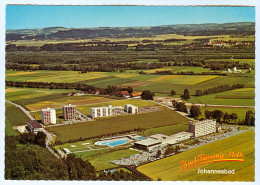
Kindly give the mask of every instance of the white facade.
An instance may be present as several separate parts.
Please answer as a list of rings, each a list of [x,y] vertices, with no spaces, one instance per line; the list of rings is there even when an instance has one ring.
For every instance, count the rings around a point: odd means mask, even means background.
[[[63,117],[65,120],[69,120],[76,119],[76,105],[73,105],[69,104],[63,107]]]
[[[189,132],[191,132],[195,138],[196,137],[197,137],[205,135],[216,132],[216,121],[214,120],[207,119],[209,120],[198,121],[194,122],[190,121],[189,124]]]
[[[56,124],[56,110],[52,108],[45,108],[47,109],[42,109],[41,113],[42,121],[43,124]]]
[[[125,110],[127,113],[136,114],[138,113],[138,107],[135,106],[131,104],[126,104],[125,106]]]
[[[97,107],[91,108],[91,116],[92,118],[103,117],[109,116],[120,115],[124,114],[124,108],[120,106],[116,106],[112,107],[112,105],[108,105],[107,107]]]

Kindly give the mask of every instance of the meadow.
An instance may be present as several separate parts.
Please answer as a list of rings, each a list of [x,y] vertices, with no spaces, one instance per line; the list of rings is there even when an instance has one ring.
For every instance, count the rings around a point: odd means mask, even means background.
[[[175,112],[171,110],[166,109],[164,110],[155,112],[133,115],[115,116],[82,123],[78,123],[70,125],[64,125],[55,127],[51,127],[45,128],[49,131],[53,133],[57,136],[56,140],[64,141],[68,141],[71,139],[88,138],[95,137],[99,137],[103,135],[115,133],[128,130],[131,130],[135,128],[150,128],[162,126],[171,125],[182,123],[187,123],[188,119]]]
[[[240,134],[199,147],[186,151],[182,153],[153,162],[138,167],[137,170],[146,175],[154,180],[160,179],[164,181],[254,181],[254,163],[255,159],[254,148],[254,129]],[[184,160],[189,161],[194,160],[195,157],[201,154],[205,154],[209,155],[216,154],[223,154],[228,155],[230,151],[238,152],[242,152],[244,156],[245,162],[238,162],[234,161],[224,162],[226,161],[204,164],[201,166],[194,167],[188,170],[181,173],[180,162]],[[205,169],[226,169],[231,170],[235,169],[235,175],[221,174],[197,174],[198,169]]]
[[[192,96],[188,102],[193,103],[205,104],[222,105],[227,105],[246,106],[254,106],[255,104],[255,98],[254,100],[255,94],[255,89],[253,88],[241,88],[243,89],[238,89],[222,92],[214,94],[207,95],[201,96]]]
[[[14,126],[27,125],[27,121],[31,120],[18,108],[11,104],[7,103],[5,103],[5,131],[6,135],[16,135],[16,133],[13,129],[12,127]]]

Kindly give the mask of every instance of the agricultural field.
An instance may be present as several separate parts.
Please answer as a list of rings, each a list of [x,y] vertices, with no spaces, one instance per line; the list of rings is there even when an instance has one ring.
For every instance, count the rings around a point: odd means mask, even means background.
[[[254,145],[254,130],[251,130],[238,135],[234,136],[205,145],[200,147],[195,148],[173,156],[169,157],[153,162],[138,167],[137,170],[155,180],[160,179],[164,181],[254,181],[254,163],[255,159],[254,150],[255,152]],[[181,173],[180,166],[180,162],[184,160],[189,161],[194,160],[195,157],[201,154],[205,154],[209,155],[216,154],[223,154],[228,155],[230,151],[238,152],[242,152],[244,156],[245,162],[226,161],[204,164],[201,166],[194,167],[188,170]],[[226,169],[231,170],[235,169],[235,175],[219,174],[197,174],[198,169],[205,169],[215,169],[219,170]]]
[[[96,137],[108,134],[129,130],[136,128],[150,128],[178,124],[183,123],[187,124],[188,119],[175,112],[171,110],[165,109],[165,110],[154,112],[139,114],[135,115],[115,116],[109,118],[99,119],[96,121],[91,121],[82,123],[78,123],[71,125],[65,125],[54,127],[48,127],[47,130],[55,134],[58,137],[55,139],[62,141],[67,141],[71,139],[87,138]]]
[[[254,106],[255,104],[255,89],[253,88],[240,88],[242,89],[237,89],[208,95],[200,96],[194,96],[187,102],[194,103],[204,104],[223,105],[228,105],[247,106]]]
[[[27,123],[30,119],[18,108],[11,104],[7,103],[5,103],[5,131],[6,135],[16,135],[16,133],[13,129],[12,127],[15,126],[26,125]]]
[[[210,59],[205,61],[212,61],[212,62],[216,61],[220,61],[233,62],[239,61],[239,63],[243,63],[241,64],[246,63],[252,65],[253,64],[254,66],[255,62],[255,59]]]

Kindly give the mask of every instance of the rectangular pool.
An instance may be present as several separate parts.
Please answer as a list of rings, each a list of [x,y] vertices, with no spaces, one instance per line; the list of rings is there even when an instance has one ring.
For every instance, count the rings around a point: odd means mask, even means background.
[[[94,144],[98,145],[102,145],[115,146],[125,144],[131,141],[128,139],[118,139],[116,140],[103,141],[99,141]]]

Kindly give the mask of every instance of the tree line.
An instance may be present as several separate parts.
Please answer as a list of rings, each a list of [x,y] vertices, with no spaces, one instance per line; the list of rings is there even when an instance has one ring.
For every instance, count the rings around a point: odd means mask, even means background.
[[[232,90],[242,88],[244,88],[244,84],[235,84],[231,85],[221,85],[216,87],[210,88],[207,89],[203,91],[201,90],[196,90],[195,96],[196,94],[196,96],[200,96],[207,95],[216,93]]]

